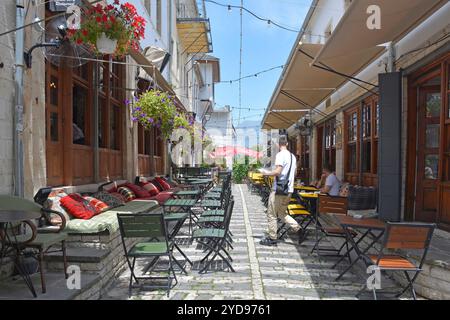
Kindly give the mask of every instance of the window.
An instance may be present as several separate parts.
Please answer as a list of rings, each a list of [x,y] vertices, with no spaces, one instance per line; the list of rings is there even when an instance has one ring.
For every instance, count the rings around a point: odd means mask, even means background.
[[[106,62],[100,65],[98,70],[99,74],[99,137],[98,135],[100,149],[101,148],[113,150],[121,150],[121,133],[122,111],[123,110],[121,102],[123,99],[123,80],[125,75],[124,70],[124,65],[115,62],[122,62],[116,59],[113,63]],[[104,57],[104,60],[109,60],[109,57]]]
[[[88,135],[88,125],[87,120],[89,119],[88,112],[88,91],[85,87],[78,84],[75,84],[73,88],[73,144],[84,145],[89,145]]]
[[[347,152],[347,173],[356,173],[358,169],[357,166],[357,151],[358,129],[358,115],[357,111],[352,111],[348,117],[347,123],[348,129],[348,135],[347,142],[348,140]]]
[[[364,102],[354,107],[346,113],[345,119],[347,131],[345,135],[345,160],[346,179],[350,180],[354,183],[358,181],[358,176],[366,184],[370,185],[376,182],[376,177],[378,170],[378,143],[379,121],[379,105],[377,96],[372,96],[363,101]]]
[[[332,119],[324,124],[324,155],[323,164],[332,170],[335,170],[336,162],[336,120]]]
[[[362,171],[365,173],[371,173],[372,149],[372,119],[371,114],[372,116],[372,108],[371,104],[364,104],[362,108],[362,127],[363,131],[362,154]]]

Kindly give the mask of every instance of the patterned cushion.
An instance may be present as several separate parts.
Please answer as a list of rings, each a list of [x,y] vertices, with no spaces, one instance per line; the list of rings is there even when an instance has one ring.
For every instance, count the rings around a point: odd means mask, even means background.
[[[165,179],[161,177],[159,177],[155,178],[155,179],[163,189],[165,191],[170,190],[171,188],[170,183],[169,185]]]
[[[350,186],[349,185],[348,204],[348,210],[362,210],[375,209],[377,206],[377,192],[376,188],[372,187]]]
[[[152,195],[145,189],[137,185],[135,185],[131,183],[126,183],[128,184],[122,185],[128,188],[135,194],[137,198],[146,198]]]
[[[44,208],[56,211],[61,213],[65,216],[66,220],[66,222],[70,220],[71,218],[69,214],[61,204],[60,201],[63,198],[67,196],[67,194],[64,190],[60,189],[51,192],[46,200],[43,205]],[[54,224],[58,225],[62,223],[62,221],[60,217],[55,215],[52,215],[51,219],[51,223]]]
[[[109,210],[110,208],[106,203],[94,197],[87,196],[83,196],[83,199],[87,200],[89,205],[93,207],[95,209],[96,215],[99,214],[103,213],[105,211]]]
[[[149,182],[141,182],[140,185],[143,189],[147,190],[150,194],[150,196],[154,196],[158,195],[160,191],[158,189],[153,183]]]
[[[95,234],[100,232],[107,231],[111,234],[118,231],[119,228],[117,216],[118,213],[124,214],[143,213],[155,210],[159,208],[157,201],[148,201],[136,200],[127,203],[124,205],[114,209],[109,210],[99,215],[94,216],[91,220],[73,219],[66,224],[65,232],[75,234]]]
[[[126,202],[132,201],[132,200],[136,199],[136,196],[132,190],[127,187],[123,186],[117,189],[117,192],[123,196],[126,200]]]
[[[105,203],[111,208],[115,208],[121,206],[125,204],[125,202],[123,198],[120,194],[117,193],[115,194],[104,191],[101,191],[94,194],[93,193],[93,197],[104,202]],[[119,195],[119,197],[115,196]]]
[[[150,181],[150,182],[157,187],[158,191],[161,192],[166,190],[163,187],[156,178]]]
[[[69,214],[78,219],[86,220],[91,219],[95,214],[96,216],[96,211],[93,207],[88,204],[86,200],[82,198],[80,194],[70,194],[60,200],[62,206],[66,209]]]

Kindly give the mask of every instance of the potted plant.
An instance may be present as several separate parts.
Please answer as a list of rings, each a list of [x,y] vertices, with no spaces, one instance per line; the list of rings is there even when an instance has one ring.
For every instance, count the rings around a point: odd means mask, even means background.
[[[182,112],[178,111],[173,101],[173,97],[166,93],[158,90],[149,90],[141,95],[132,102],[126,100],[126,104],[131,105],[132,111],[132,119],[134,122],[138,122],[145,128],[149,129],[157,127],[156,128],[160,129],[165,138],[169,138],[174,129],[181,128],[189,128],[189,122],[186,115]]]
[[[138,50],[140,41],[144,36],[146,22],[145,19],[138,15],[135,7],[129,3],[120,4],[119,0],[115,0],[113,4],[109,4],[105,6],[98,4],[93,7],[84,10],[79,29],[69,29],[68,34],[69,38],[78,44],[84,44],[89,46],[96,52],[102,54],[110,54],[116,57],[121,57],[127,54],[131,48]]]

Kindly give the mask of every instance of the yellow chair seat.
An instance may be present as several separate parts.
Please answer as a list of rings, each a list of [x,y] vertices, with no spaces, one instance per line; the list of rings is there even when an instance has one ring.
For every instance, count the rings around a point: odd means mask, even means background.
[[[300,215],[310,215],[310,213],[308,211],[299,209],[292,209],[294,210],[289,209],[289,213],[291,216]]]
[[[305,207],[299,204],[290,204],[288,207],[288,209],[292,210],[299,209],[300,209],[304,210],[305,208]]]

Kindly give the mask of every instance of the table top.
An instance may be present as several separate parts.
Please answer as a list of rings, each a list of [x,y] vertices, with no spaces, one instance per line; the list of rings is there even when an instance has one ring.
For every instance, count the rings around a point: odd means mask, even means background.
[[[318,199],[319,195],[318,193],[299,193],[299,195],[303,198]]]
[[[356,229],[368,229],[385,230],[386,226],[386,223],[378,219],[372,219],[374,218],[366,219],[357,219],[353,217],[349,216],[339,215],[334,215],[338,221],[342,226],[355,228]]]
[[[163,206],[168,207],[168,206],[179,207],[191,207],[195,205],[197,201],[198,200],[192,199],[168,199],[163,205]]]
[[[311,192],[319,191],[319,189],[312,187],[308,186],[304,186],[298,185],[294,187],[295,190],[306,191],[313,191]]]
[[[201,194],[199,190],[192,190],[190,191],[179,191],[175,193],[175,195],[182,196],[193,196]]]
[[[208,184],[212,182],[212,179],[196,179],[194,180],[190,181],[187,183],[193,185],[198,184]]]
[[[7,223],[21,221],[37,219],[41,217],[41,215],[39,212],[29,211],[25,211],[5,210],[0,210],[0,223]]]
[[[205,207],[219,207],[221,206],[221,202],[218,200],[208,200],[210,199],[201,201],[200,205],[198,206]]]

